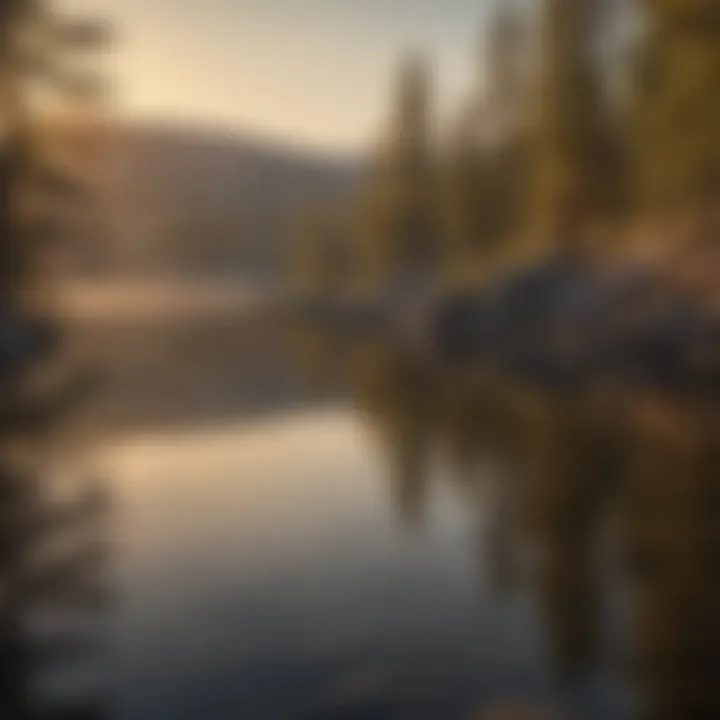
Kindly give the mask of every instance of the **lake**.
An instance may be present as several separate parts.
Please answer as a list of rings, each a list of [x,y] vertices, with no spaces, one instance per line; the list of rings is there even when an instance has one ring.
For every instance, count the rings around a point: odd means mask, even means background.
[[[530,386],[471,365],[451,367],[386,345],[273,326],[260,319],[89,325],[78,332],[77,351],[102,372],[98,392],[77,423],[89,449],[83,463],[106,480],[112,508],[103,531],[111,540],[107,574],[114,599],[102,612],[104,646],[95,663],[107,716],[130,720],[210,718],[277,719],[675,718],[714,717],[719,709],[720,626],[715,611],[720,594],[720,502],[716,437],[707,410],[692,401],[652,397],[610,402],[608,392],[564,393]]]

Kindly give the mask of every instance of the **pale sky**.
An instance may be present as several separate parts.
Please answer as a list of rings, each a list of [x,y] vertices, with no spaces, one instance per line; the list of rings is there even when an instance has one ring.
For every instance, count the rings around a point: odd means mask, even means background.
[[[91,15],[110,18],[117,30],[117,44],[105,59],[115,91],[115,104],[122,115],[256,133],[296,145],[342,153],[360,151],[373,141],[387,107],[398,62],[404,51],[422,49],[433,61],[440,107],[447,110],[468,94],[479,73],[478,43],[484,16],[492,0],[59,0],[62,6],[88,10]]]

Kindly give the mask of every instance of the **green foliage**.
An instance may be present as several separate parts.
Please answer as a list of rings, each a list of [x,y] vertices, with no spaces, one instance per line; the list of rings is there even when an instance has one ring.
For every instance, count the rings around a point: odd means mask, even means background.
[[[80,20],[69,22],[55,14],[45,3],[28,0],[17,0],[2,5],[0,16],[0,120],[2,131],[0,144],[0,303],[3,310],[29,310],[38,304],[42,286],[42,249],[49,237],[38,237],[40,228],[47,234],[59,231],[61,223],[51,216],[53,206],[59,206],[82,194],[82,188],[68,162],[49,155],[46,135],[53,120],[48,110],[52,102],[70,111],[85,109],[96,100],[100,83],[96,77],[73,67],[73,59],[81,52],[97,49],[106,35],[98,23]],[[42,105],[38,105],[37,96],[43,99]]]
[[[587,220],[597,214],[604,190],[601,171],[605,151],[603,120],[596,55],[597,49],[597,3],[592,0],[547,0],[543,26],[541,103],[537,133],[537,149],[535,181],[534,231],[549,248],[573,251],[583,241],[582,234]]]
[[[482,91],[476,91],[441,156],[431,142],[428,79],[421,63],[410,62],[402,69],[391,122],[359,201],[354,233],[355,276],[371,287],[393,282],[419,270],[478,278],[519,257],[557,252],[585,258],[625,253],[624,236],[639,222],[664,217],[668,211],[682,211],[683,219],[700,220],[705,231],[717,213],[720,183],[720,5],[714,0],[544,0],[536,19],[526,6],[500,2],[484,44]]]
[[[525,37],[526,31],[521,18],[513,11],[504,9],[498,12],[490,28],[482,63],[487,79],[485,89],[476,93],[453,141],[444,180],[445,240],[444,247],[447,264],[454,278],[479,265],[486,266],[493,263],[522,232],[525,221],[527,201],[527,178],[530,158],[528,138],[528,107],[530,103],[531,86]]]
[[[68,490],[60,497],[46,477],[56,427],[85,390],[81,382],[73,380],[56,353],[58,329],[50,316],[50,309],[39,302],[39,294],[46,291],[48,279],[40,272],[44,244],[62,229],[59,216],[46,213],[48,202],[59,206],[77,195],[78,185],[64,167],[48,156],[38,128],[47,124],[29,101],[36,80],[45,82],[58,50],[47,31],[58,21],[42,2],[16,0],[0,5],[0,293],[0,588],[0,718],[98,716],[99,709],[93,699],[70,707],[54,707],[47,699],[41,709],[32,694],[37,672],[47,670],[52,663],[65,662],[94,649],[93,640],[62,621],[78,617],[77,612],[102,607],[108,597],[103,575],[106,553],[102,543],[91,540],[107,509],[107,497],[101,482],[82,483],[76,494]],[[32,625],[39,612],[58,618],[60,627],[45,641]]]
[[[425,68],[419,60],[413,59],[403,67],[398,85],[396,104],[388,135],[377,157],[361,201],[358,257],[360,275],[365,282],[372,284],[386,282],[399,272],[411,268],[424,270],[434,265],[439,255],[436,232],[437,182],[430,145],[429,84]]]
[[[653,212],[664,209],[687,209],[716,202],[720,186],[720,96],[717,91],[720,78],[720,6],[713,0],[656,0],[646,3],[647,33],[639,56],[635,105],[636,159],[637,179],[640,198],[646,211]]]

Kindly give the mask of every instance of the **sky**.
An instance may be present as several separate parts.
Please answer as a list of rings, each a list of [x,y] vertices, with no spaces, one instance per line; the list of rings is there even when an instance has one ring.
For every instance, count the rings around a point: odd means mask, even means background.
[[[389,105],[393,80],[403,53],[421,50],[429,56],[434,75],[438,107],[446,113],[476,84],[480,66],[478,44],[490,0],[57,0],[64,9],[109,19],[115,27],[116,41],[104,58],[114,91],[114,103],[122,116],[256,134],[297,146],[337,153],[357,153],[373,142]]]

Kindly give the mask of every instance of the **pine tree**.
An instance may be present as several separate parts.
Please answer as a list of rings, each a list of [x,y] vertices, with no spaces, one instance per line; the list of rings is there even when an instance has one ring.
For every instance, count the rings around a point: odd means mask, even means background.
[[[401,71],[394,110],[388,134],[375,161],[372,173],[362,201],[363,217],[359,253],[361,263],[366,269],[363,274],[373,282],[386,282],[399,273],[412,270],[426,271],[434,266],[438,256],[438,242],[436,233],[435,190],[435,175],[430,143],[429,81],[424,64],[416,57],[405,63]]]
[[[704,225],[716,214],[720,187],[720,100],[718,96],[718,81],[720,77],[720,7],[715,0],[646,0],[644,4],[646,32],[639,59],[636,106],[636,141],[639,151],[637,159],[640,197],[643,208],[650,216],[656,213],[689,214]]]
[[[528,132],[532,94],[532,76],[528,62],[531,51],[524,19],[517,10],[504,4],[497,9],[490,25],[487,41],[483,43],[482,66],[487,79],[485,88],[477,92],[463,116],[452,143],[447,178],[448,241],[446,247],[452,264],[467,268],[480,263],[487,270],[488,263],[505,251],[521,230],[525,206],[526,179],[529,161],[528,146]]]
[[[582,252],[587,239],[587,231],[601,213],[605,189],[602,168],[606,143],[598,68],[598,37],[601,33],[599,0],[546,0],[543,22],[543,64],[538,129],[536,195],[533,216],[534,231],[546,248],[566,253]]]
[[[12,720],[62,716],[95,717],[100,711],[94,700],[70,708],[38,707],[31,692],[34,673],[48,663],[60,662],[91,649],[95,643],[87,636],[57,632],[51,637],[37,637],[31,630],[31,620],[39,609],[76,611],[98,606],[106,597],[101,572],[105,554],[101,543],[90,540],[103,516],[107,500],[101,483],[89,482],[61,502],[55,495],[49,479],[54,430],[81,388],[61,366],[57,347],[58,329],[43,298],[49,281],[42,272],[43,248],[57,236],[61,219],[49,211],[78,193],[78,186],[46,151],[47,144],[39,130],[47,124],[31,104],[32,91],[39,84],[46,95],[53,92],[83,103],[94,90],[85,79],[64,69],[59,60],[69,47],[94,46],[99,34],[95,24],[64,22],[40,2],[16,0],[3,3],[0,9],[0,123],[2,130],[0,161],[0,588],[0,716]],[[57,553],[57,538],[62,537],[66,551]]]
[[[62,106],[73,113],[79,113],[94,104],[103,89],[100,79],[73,66],[83,54],[96,48],[105,40],[106,32],[101,24],[82,20],[69,21],[58,15],[41,1],[13,0],[3,4],[0,19],[0,110],[3,132],[0,161],[0,215],[2,308],[7,309],[37,305],[46,284],[42,281],[43,249],[59,228],[51,209],[55,201],[67,202],[81,196],[80,188],[67,161],[48,152],[54,140],[48,130],[50,109]]]

